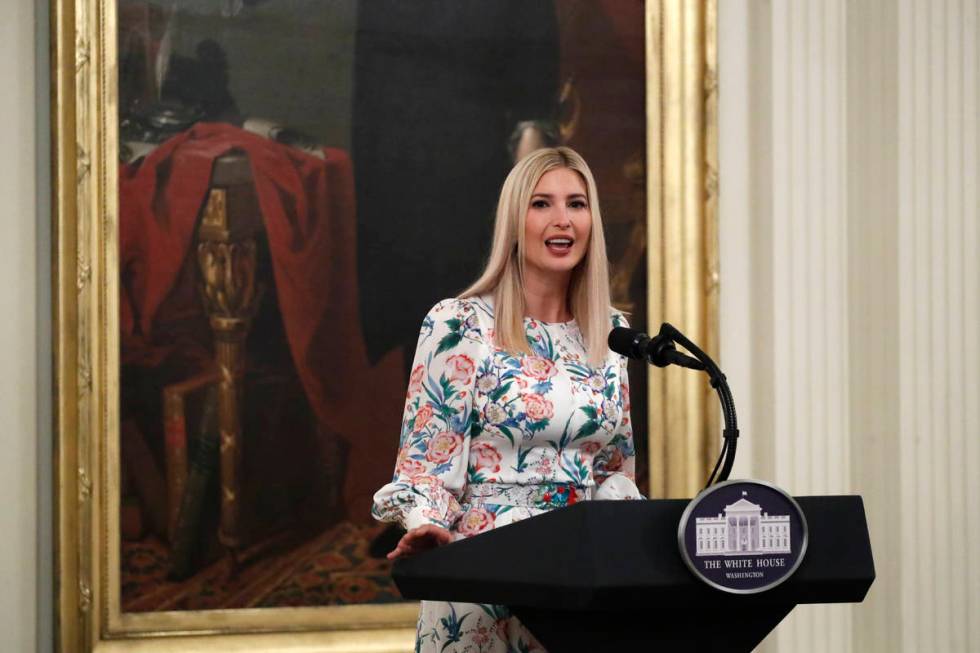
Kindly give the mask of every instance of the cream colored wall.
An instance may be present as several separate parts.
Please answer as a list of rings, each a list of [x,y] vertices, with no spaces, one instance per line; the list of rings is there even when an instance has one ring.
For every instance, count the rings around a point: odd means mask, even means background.
[[[736,475],[770,478],[795,493],[859,493],[865,498],[879,576],[864,605],[799,607],[760,648],[769,651],[980,651],[980,512],[976,508],[980,462],[980,285],[977,182],[978,3],[974,0],[851,0],[763,2],[719,2],[721,360],[736,393],[744,436]]]
[[[43,428],[38,428],[40,413],[45,410],[46,400],[40,400],[39,386],[48,376],[43,352],[48,351],[44,303],[48,292],[38,282],[48,274],[39,269],[38,242],[47,232],[45,200],[38,204],[39,189],[44,186],[46,173],[38,170],[38,129],[46,130],[45,109],[37,110],[38,95],[47,91],[38,85],[36,57],[41,45],[35,35],[35,11],[44,12],[30,0],[11,0],[3,4],[3,18],[0,22],[0,134],[0,285],[0,405],[0,578],[4,584],[0,596],[0,651],[19,652],[37,651],[40,642],[50,643],[50,617],[39,614],[50,607],[50,592],[37,586],[39,574],[50,582],[50,564],[39,551],[39,542],[50,544],[50,525],[39,517],[39,511],[50,517],[49,490],[39,482],[50,469],[49,458],[39,459],[51,450]],[[45,608],[38,609],[38,601],[46,601]]]

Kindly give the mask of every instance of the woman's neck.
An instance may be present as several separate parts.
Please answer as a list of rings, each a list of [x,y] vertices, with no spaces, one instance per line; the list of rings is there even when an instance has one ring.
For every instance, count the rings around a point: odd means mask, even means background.
[[[559,275],[539,275],[530,273],[526,275],[524,286],[525,316],[547,323],[557,323],[570,321],[573,317],[570,310],[568,299],[568,291],[571,274]]]

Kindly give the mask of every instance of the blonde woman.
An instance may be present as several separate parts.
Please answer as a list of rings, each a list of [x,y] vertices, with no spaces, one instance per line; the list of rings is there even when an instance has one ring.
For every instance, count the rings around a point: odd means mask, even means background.
[[[373,512],[377,520],[399,522],[407,531],[388,558],[408,555],[583,500],[640,498],[633,479],[634,457],[625,359],[609,351],[606,340],[611,327],[625,324],[622,316],[610,308],[606,251],[595,183],[586,162],[572,149],[562,147],[537,150],[518,162],[505,180],[498,205],[491,255],[483,275],[457,298],[440,301],[424,318],[409,384],[394,479],[375,494]],[[419,616],[416,651],[529,651],[543,649],[504,606],[424,601]]]

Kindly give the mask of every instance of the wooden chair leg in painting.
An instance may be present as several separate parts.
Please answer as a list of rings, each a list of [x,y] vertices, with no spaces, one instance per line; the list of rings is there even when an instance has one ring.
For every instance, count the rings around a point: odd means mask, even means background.
[[[216,371],[208,370],[183,381],[166,386],[163,391],[164,430],[165,436],[165,461],[167,492],[168,530],[168,541],[173,545],[188,482],[190,467],[188,440],[190,436],[186,413],[187,396],[218,383],[220,379]],[[209,427],[205,424],[199,424],[198,430]],[[198,439],[206,434],[197,432]]]
[[[242,447],[241,405],[245,362],[245,344],[251,322],[260,301],[256,283],[257,249],[255,237],[234,239],[232,230],[227,228],[225,189],[216,188],[211,190],[199,234],[198,261],[203,280],[201,291],[215,340],[215,353],[220,377],[218,405],[219,409],[221,502],[219,540],[229,553],[231,574],[237,570],[241,545]]]
[[[242,541],[241,533],[242,461],[242,433],[240,413],[244,364],[244,347],[248,324],[245,320],[213,316],[210,323],[215,333],[216,356],[220,373],[218,408],[219,408],[221,505],[219,533],[219,541],[229,554],[229,570],[232,575],[237,572]]]

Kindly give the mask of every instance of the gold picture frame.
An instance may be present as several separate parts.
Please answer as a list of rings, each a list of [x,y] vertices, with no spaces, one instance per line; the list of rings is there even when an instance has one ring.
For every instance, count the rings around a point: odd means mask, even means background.
[[[123,613],[119,607],[119,548],[112,546],[110,534],[118,532],[119,444],[118,316],[117,190],[118,156],[115,3],[110,0],[60,0],[52,4],[52,111],[55,244],[52,253],[54,285],[56,408],[55,498],[57,649],[62,652],[97,651],[408,651],[413,647],[415,604],[337,606],[328,608],[271,608],[193,612]],[[717,351],[717,205],[715,0],[650,0],[646,3],[648,172],[648,271],[650,324],[670,320],[711,353]],[[710,390],[699,375],[670,370],[650,375],[650,472],[653,496],[689,496],[702,484],[714,455],[718,420]]]

